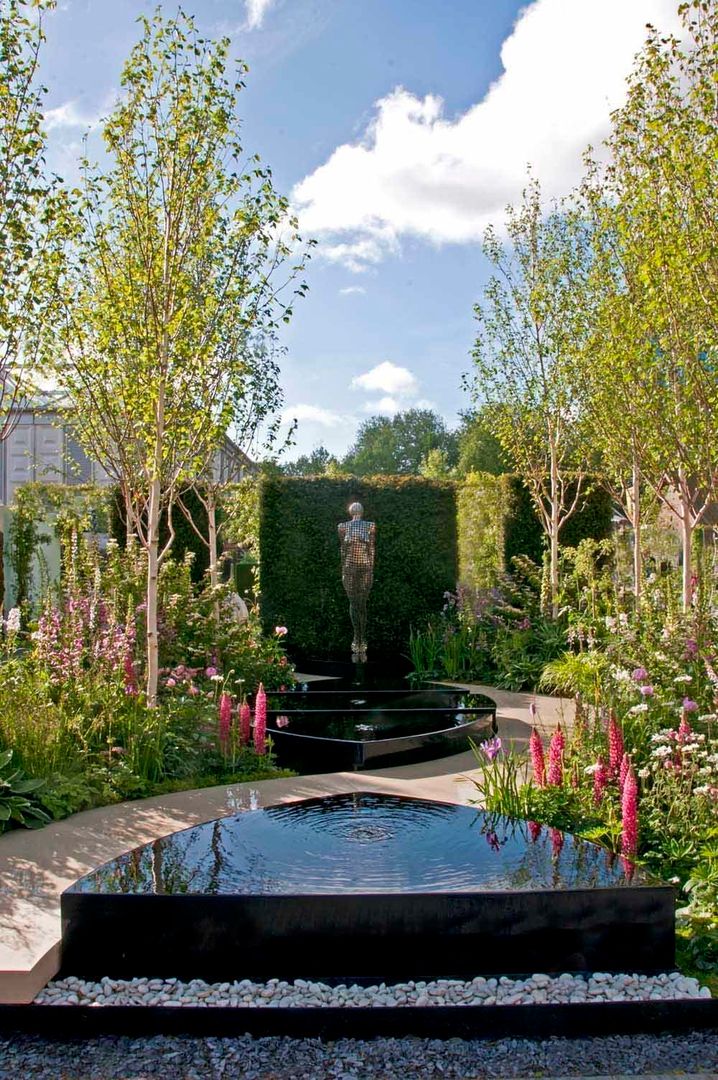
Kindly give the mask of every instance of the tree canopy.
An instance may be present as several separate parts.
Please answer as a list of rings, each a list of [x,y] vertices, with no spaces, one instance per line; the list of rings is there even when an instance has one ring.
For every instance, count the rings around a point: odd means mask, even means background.
[[[357,475],[419,475],[423,464],[432,450],[444,451],[447,467],[454,467],[457,459],[457,444],[455,434],[449,430],[441,417],[430,409],[409,409],[390,418],[378,416],[371,417],[360,426],[355,442],[343,460],[342,465],[344,469]]]

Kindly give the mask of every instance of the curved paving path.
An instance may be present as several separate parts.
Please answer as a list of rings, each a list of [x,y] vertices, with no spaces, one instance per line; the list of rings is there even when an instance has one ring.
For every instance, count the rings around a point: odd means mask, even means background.
[[[477,796],[470,778],[478,772],[475,757],[469,752],[425,763],[360,773],[337,773],[302,776],[182,792],[85,811],[36,831],[16,830],[0,837],[0,1003],[29,1003],[59,968],[60,922],[60,897],[65,888],[85,873],[131,849],[184,828],[246,809],[323,795],[357,791],[373,791],[465,803]],[[559,720],[570,724],[573,703],[560,699],[509,692],[473,684],[466,688],[487,694],[496,700],[499,733],[506,743],[523,749],[530,734],[529,704],[535,700],[543,729],[550,731]]]

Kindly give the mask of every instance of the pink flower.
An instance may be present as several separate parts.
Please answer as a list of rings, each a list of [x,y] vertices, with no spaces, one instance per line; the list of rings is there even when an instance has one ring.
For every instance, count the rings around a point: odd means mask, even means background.
[[[266,695],[263,684],[261,682],[256,694],[255,705],[254,730],[254,747],[256,752],[261,755],[266,754],[266,729],[267,707]]]
[[[630,759],[627,753],[624,753],[620,764],[619,781],[619,791],[623,791],[625,785],[625,781],[631,764]]]
[[[277,717],[275,721],[275,726],[278,728],[283,728],[288,726],[290,722],[288,716],[282,715]]]
[[[219,706],[219,740],[223,750],[226,750],[229,742],[232,716],[232,697],[227,693],[222,693],[220,697]]]
[[[563,779],[563,756],[565,748],[565,739],[559,723],[551,739],[549,746],[547,781],[548,785],[553,786],[561,786]]]
[[[654,687],[649,684],[645,685],[640,685],[639,690],[640,694],[645,697],[650,697],[654,695]]]
[[[685,706],[684,704],[684,708],[676,737],[676,741],[680,743],[686,742],[692,734],[692,729],[686,715]]]
[[[528,829],[530,838],[532,843],[536,843],[541,834],[542,829],[542,825],[532,820],[528,820]]]
[[[500,752],[502,748],[502,743],[499,737],[492,738],[494,739],[483,741],[480,746],[485,755],[492,761]]]
[[[643,667],[639,667],[633,671],[632,676],[633,680],[637,682],[644,682],[648,678],[648,674],[647,670]]]
[[[529,742],[529,746],[533,769],[533,777],[535,784],[539,787],[544,787],[546,782],[546,771],[544,751],[541,738],[535,726],[532,730]]]
[[[239,712],[239,719],[240,741],[243,746],[247,746],[250,740],[251,728],[251,711],[248,703],[245,701],[240,705]]]
[[[177,683],[175,679],[171,677],[169,677],[166,681],[165,685],[170,688],[176,687]]]
[[[562,832],[554,827],[549,830],[550,834],[552,847],[552,854],[554,858],[558,858],[560,856],[564,843],[564,836]]]
[[[694,639],[688,638],[685,643],[684,656],[685,659],[692,659],[698,654],[698,644]]]
[[[609,774],[602,756],[599,755],[593,774],[593,801],[596,806],[601,804],[609,779]]]
[[[610,715],[608,733],[609,755],[608,769],[611,776],[617,776],[619,771],[624,752],[624,745],[622,732],[615,715],[612,710]]]
[[[188,694],[192,696],[196,696],[200,693],[199,688],[192,683],[188,688]]]
[[[624,784],[621,804],[622,812],[622,828],[621,851],[626,858],[633,858],[636,854],[638,839],[638,785],[632,766],[630,766],[626,775]]]
[[[211,678],[219,674],[215,666],[210,666],[205,669],[205,674],[207,678]]]
[[[124,671],[125,693],[131,696],[136,696],[138,693],[137,679],[134,664],[130,655],[126,652],[124,660]]]
[[[699,709],[698,703],[693,700],[687,697],[683,699],[682,708],[685,713],[695,712]]]
[[[283,626],[275,626],[275,634],[280,637],[286,635],[288,631],[287,627]]]

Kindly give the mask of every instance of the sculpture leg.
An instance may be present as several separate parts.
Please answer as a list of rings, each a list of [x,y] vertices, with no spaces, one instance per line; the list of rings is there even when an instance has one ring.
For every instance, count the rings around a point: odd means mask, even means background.
[[[362,625],[360,607],[360,598],[354,593],[350,598],[349,608],[351,621],[353,630],[352,653],[354,657],[358,657],[361,648],[362,640],[361,635]]]

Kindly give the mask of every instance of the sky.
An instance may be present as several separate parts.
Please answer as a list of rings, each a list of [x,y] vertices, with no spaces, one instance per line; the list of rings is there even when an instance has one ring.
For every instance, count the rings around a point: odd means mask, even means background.
[[[304,235],[317,241],[306,276],[310,290],[283,336],[284,421],[299,421],[290,459],[321,444],[339,456],[349,448],[363,419],[415,407],[435,409],[452,428],[472,403],[461,378],[471,371],[471,349],[476,330],[473,312],[489,273],[480,242],[489,223],[500,229],[506,205],[519,200],[529,165],[549,197],[566,195],[580,179],[582,155],[588,144],[598,147],[608,131],[610,112],[622,103],[626,78],[650,22],[664,32],[678,32],[677,0],[304,0],[185,0],[184,10],[194,15],[202,34],[231,38],[233,55],[248,62],[250,69],[240,103],[243,146],[271,166],[276,188],[290,198]],[[61,0],[48,19],[40,73],[47,88],[48,165],[66,178],[74,178],[85,132],[91,157],[100,146],[100,122],[118,95],[122,65],[140,32],[135,20],[156,6],[143,0]]]

